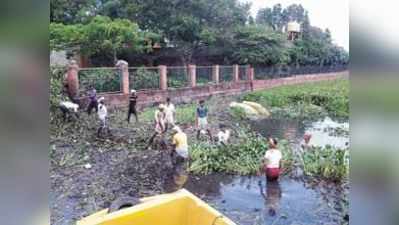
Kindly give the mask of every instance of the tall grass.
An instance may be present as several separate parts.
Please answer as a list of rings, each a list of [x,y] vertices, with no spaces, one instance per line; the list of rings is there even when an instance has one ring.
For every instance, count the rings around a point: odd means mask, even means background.
[[[322,111],[319,109],[324,109],[330,116],[345,117],[349,117],[349,81],[346,79],[338,79],[338,80],[309,83],[297,85],[293,85],[278,87],[272,89],[253,92],[243,96],[244,100],[257,102],[268,108],[277,108],[297,112],[298,116],[309,114],[317,114]]]

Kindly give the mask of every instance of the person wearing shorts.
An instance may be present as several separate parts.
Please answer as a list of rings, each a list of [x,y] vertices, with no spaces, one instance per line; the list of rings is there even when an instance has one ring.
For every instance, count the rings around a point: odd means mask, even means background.
[[[208,119],[207,121],[208,113],[208,109],[206,108],[204,100],[200,100],[199,105],[197,108],[196,112],[196,116],[197,134],[197,139],[199,139],[202,131],[206,131],[207,132],[210,139],[212,142],[212,137],[211,132],[208,126]]]

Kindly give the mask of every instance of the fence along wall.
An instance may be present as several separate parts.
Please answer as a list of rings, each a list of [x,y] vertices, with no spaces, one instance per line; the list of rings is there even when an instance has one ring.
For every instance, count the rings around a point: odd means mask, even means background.
[[[124,67],[106,68],[88,68],[78,69],[78,75],[79,89],[81,104],[85,105],[87,103],[86,92],[91,86],[95,87],[100,95],[105,97],[109,105],[117,107],[128,104],[129,89],[134,89],[138,91],[139,105],[145,106],[155,104],[164,101],[166,97],[170,97],[176,102],[190,102],[197,99],[205,98],[215,95],[232,95],[255,90],[290,84],[329,79],[334,79],[338,77],[347,75],[346,67],[342,66],[336,67],[290,67],[286,68],[276,67],[252,67],[248,65],[218,66],[220,65],[206,66],[200,66],[190,65],[186,67],[168,67],[164,66],[152,67],[128,67],[125,64]]]

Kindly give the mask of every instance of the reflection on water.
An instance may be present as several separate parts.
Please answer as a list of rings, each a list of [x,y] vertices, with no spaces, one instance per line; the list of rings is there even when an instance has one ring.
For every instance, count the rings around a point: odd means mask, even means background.
[[[312,135],[309,145],[321,146],[330,145],[340,148],[345,148],[349,141],[349,137],[345,136],[334,136],[330,134],[327,129],[330,128],[335,128],[339,127],[345,130],[349,130],[349,123],[346,121],[335,121],[328,117],[324,117],[326,118],[313,122],[305,122],[297,120],[279,119],[267,119],[256,121],[251,123],[251,127],[265,137],[269,137],[271,136],[287,140],[296,146],[299,146],[303,139],[305,133]]]
[[[322,194],[314,189],[305,186],[304,182],[286,178],[283,178],[278,182],[267,183],[264,177],[254,177],[232,176],[221,175],[213,174],[215,175],[206,176],[199,178],[190,178],[185,187],[192,192],[203,199],[230,218],[238,224],[303,224],[337,224],[337,221],[340,217],[338,212],[327,204]],[[208,186],[214,187],[212,189],[203,189]]]
[[[279,210],[280,201],[282,194],[282,193],[279,181],[266,182],[266,194],[264,193],[264,189],[262,185],[262,181],[260,180],[259,182],[260,192],[263,197],[264,197],[265,201],[266,210],[268,211],[269,216],[275,216],[277,211]]]
[[[335,190],[333,186],[324,187],[320,186],[310,186],[305,182],[286,177],[282,177],[279,182],[266,182],[265,176],[234,176],[222,174],[214,174],[199,177],[193,176],[188,177],[184,171],[175,170],[170,180],[172,184],[170,190],[175,190],[184,187],[230,218],[238,224],[247,225],[262,224],[269,225],[290,224],[303,225],[326,224],[340,224],[342,220],[342,209],[336,208],[332,202],[338,202],[343,192]],[[350,124],[346,121],[334,121],[327,117],[315,122],[305,122],[294,120],[288,120],[268,119],[251,123],[251,127],[265,137],[271,136],[288,140],[295,147],[299,147],[305,133],[313,135],[309,145],[324,146],[328,144],[342,149],[350,139],[346,136],[333,136],[327,129],[339,127],[348,131]]]

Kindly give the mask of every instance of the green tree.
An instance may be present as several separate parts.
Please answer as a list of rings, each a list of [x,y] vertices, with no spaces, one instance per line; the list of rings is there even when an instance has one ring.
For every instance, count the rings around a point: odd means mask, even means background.
[[[165,46],[172,46],[180,54],[183,65],[192,62],[193,53],[209,46],[213,46],[221,40],[225,39],[227,34],[230,34],[234,27],[245,24],[249,16],[249,4],[243,4],[236,0],[188,0],[184,1],[178,0],[154,0],[140,1],[136,0],[140,13],[133,13],[129,14],[128,18],[139,22],[141,29],[151,29],[163,35],[166,41]]]
[[[129,49],[133,51],[142,52],[146,52],[151,51],[153,43],[159,39],[159,36],[151,32],[143,31],[140,30],[137,24],[125,19],[119,19],[111,20],[110,18],[102,16],[95,16],[89,23],[85,24],[63,25],[64,24],[54,23],[50,24],[50,49],[72,49],[77,48],[82,53],[90,56],[97,53],[112,54],[113,58],[116,62],[118,53],[125,49]]]
[[[68,24],[80,23],[84,23],[91,19],[95,15],[96,5],[96,0],[50,0],[50,22]]]
[[[245,26],[238,28],[234,34],[232,46],[234,46],[235,51],[233,52],[232,56],[235,61],[241,64],[264,65],[274,65],[278,64],[281,65],[285,64],[289,61],[287,49],[285,46],[286,40],[285,36],[278,32],[276,32],[269,28],[265,26],[256,25],[258,26]]]

